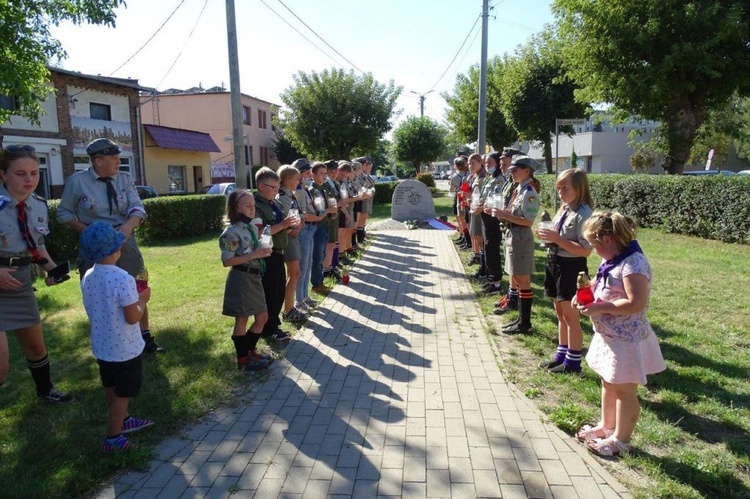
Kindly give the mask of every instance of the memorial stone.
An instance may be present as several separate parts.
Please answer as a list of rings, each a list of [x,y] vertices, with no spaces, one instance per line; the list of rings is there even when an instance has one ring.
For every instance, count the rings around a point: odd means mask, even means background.
[[[412,180],[404,180],[395,187],[392,200],[391,218],[402,222],[412,220],[424,221],[435,217],[435,208],[433,199],[430,191],[428,187],[420,181]]]

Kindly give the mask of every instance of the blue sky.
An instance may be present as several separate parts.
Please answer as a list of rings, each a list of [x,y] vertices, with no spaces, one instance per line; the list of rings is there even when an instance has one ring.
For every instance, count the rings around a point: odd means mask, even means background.
[[[404,117],[419,114],[419,97],[411,91],[423,94],[433,89],[425,100],[425,114],[442,122],[445,104],[439,93],[453,89],[457,75],[480,60],[481,20],[471,29],[482,8],[482,0],[382,0],[371,2],[354,0],[235,0],[241,73],[242,92],[281,105],[279,94],[293,84],[292,75],[300,71],[320,71],[334,66],[357,70],[331,49],[287,10],[286,6],[359,70],[372,73],[378,81],[385,83],[391,80],[404,88],[398,103]],[[127,0],[127,8],[118,9],[117,28],[63,25],[52,30],[53,36],[59,38],[69,57],[61,62],[62,68],[87,73],[136,78],[141,84],[160,89],[228,84],[225,0]],[[489,56],[512,52],[553,19],[547,0],[490,0],[493,8],[489,22]],[[181,1],[182,5],[149,44],[121,69],[117,69],[145,43]],[[467,44],[458,52],[465,39]]]

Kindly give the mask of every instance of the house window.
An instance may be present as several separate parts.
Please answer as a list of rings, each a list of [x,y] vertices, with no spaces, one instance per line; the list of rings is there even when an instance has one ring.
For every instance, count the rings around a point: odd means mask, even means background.
[[[111,114],[111,108],[109,105],[94,103],[90,103],[90,115],[91,119],[103,120],[108,121],[112,121]]]
[[[0,108],[11,112],[19,110],[17,99],[15,97],[11,97],[4,95],[0,94]]]
[[[89,156],[77,155],[74,158],[74,166],[75,172],[83,171],[84,170],[91,166]]]
[[[168,166],[168,170],[169,190],[170,193],[180,193],[185,192],[185,166]]]
[[[244,146],[245,154],[245,165],[250,165],[251,163],[250,147],[246,145]]]
[[[251,111],[250,107],[244,106],[242,108],[242,118],[243,124],[247,125],[251,125]]]
[[[47,164],[47,157],[43,155],[38,155],[39,165],[39,182],[35,191],[36,194],[44,198],[49,198],[50,194],[49,185],[49,176]]]
[[[266,147],[260,147],[260,158],[261,164],[267,166],[269,161],[269,149]]]
[[[120,163],[119,170],[121,172],[132,174],[131,167],[131,158],[129,157],[122,157],[122,156],[118,159],[120,159]]]
[[[263,129],[267,128],[267,115],[266,111],[259,109],[258,110],[258,126]]]

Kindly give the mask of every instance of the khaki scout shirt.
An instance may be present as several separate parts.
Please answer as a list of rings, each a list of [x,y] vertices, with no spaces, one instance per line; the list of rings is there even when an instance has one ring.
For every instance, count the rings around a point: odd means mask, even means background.
[[[255,194],[256,208],[256,216],[261,218],[264,226],[268,225],[271,226],[278,224],[284,219],[282,208],[275,200],[267,200],[258,194]],[[288,238],[287,229],[282,229],[272,236],[274,249],[285,250],[288,244]],[[277,217],[277,210],[278,210],[279,217]]]
[[[17,206],[18,202],[7,190],[3,183],[0,187],[0,256],[9,257],[30,254],[29,249],[19,230]],[[49,234],[48,223],[48,210],[46,201],[35,194],[31,194],[25,201],[26,207],[27,223],[29,230],[36,242],[38,247],[45,248],[45,236]]]
[[[592,215],[592,209],[586,204],[579,205],[563,206],[559,213],[554,218],[555,228],[560,224],[560,219],[567,208],[568,212],[559,230],[559,234],[566,239],[578,243],[581,247],[589,249],[593,246],[587,241],[583,235],[583,224]],[[565,250],[561,247],[555,247],[557,256],[572,258],[577,256]]]
[[[76,219],[86,225],[99,221],[105,222],[117,227],[126,221],[129,217],[134,215],[142,219],[146,219],[146,213],[130,174],[121,172],[112,177],[117,197],[117,206],[110,215],[106,183],[97,180],[98,175],[92,166],[85,170],[74,174],[67,180],[57,212],[59,222],[66,223]]]
[[[515,216],[524,218],[532,221],[536,218],[540,205],[539,197],[537,192],[531,184],[531,179],[527,179],[516,187],[515,192],[515,196],[510,203],[507,209]]]
[[[258,241],[259,237],[255,226],[251,224],[245,224],[240,221],[227,227],[221,235],[219,239],[219,244],[221,251],[221,258],[222,262],[226,261],[233,257],[245,255],[253,252],[258,246],[253,244],[253,238],[251,232],[255,232],[255,241]],[[260,268],[260,259],[253,259],[244,264],[252,268]]]

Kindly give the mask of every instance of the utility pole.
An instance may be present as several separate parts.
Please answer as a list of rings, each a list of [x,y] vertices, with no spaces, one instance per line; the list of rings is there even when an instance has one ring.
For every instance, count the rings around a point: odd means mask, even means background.
[[[486,117],[487,85],[487,61],[488,39],[488,21],[489,9],[488,0],[483,0],[482,21],[482,43],[481,50],[480,79],[478,121],[478,129],[477,152],[480,154],[484,154],[486,150]]]
[[[431,90],[423,94],[421,94],[415,91],[409,91],[419,96],[420,100],[420,117],[424,118],[424,102],[426,98],[425,96],[430,93],[434,91],[435,90]]]
[[[233,152],[235,171],[235,180],[238,189],[248,188],[248,170],[245,165],[243,132],[242,111],[237,36],[235,16],[235,5],[234,0],[226,0],[226,14],[230,81],[230,95],[233,137]],[[250,187],[252,187],[252,180],[250,180]]]

